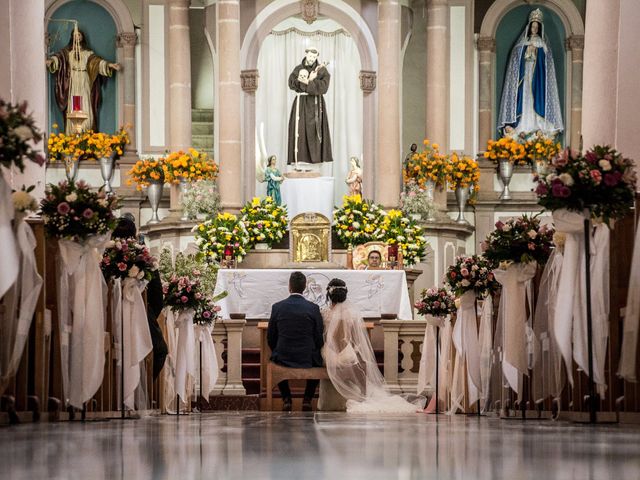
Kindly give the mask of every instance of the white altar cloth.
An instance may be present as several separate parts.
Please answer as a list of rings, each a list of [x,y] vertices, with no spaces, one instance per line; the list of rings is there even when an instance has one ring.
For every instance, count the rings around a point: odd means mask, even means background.
[[[413,319],[405,272],[401,270],[343,270],[316,269],[303,271],[307,277],[307,288],[304,294],[306,298],[322,307],[326,304],[326,286],[331,279],[339,278],[345,281],[348,289],[348,299],[354,304],[363,317],[378,317],[382,314],[396,314],[400,320],[409,320]],[[216,294],[226,290],[229,295],[219,302],[222,318],[226,319],[230,318],[230,313],[244,313],[248,319],[269,319],[272,304],[289,297],[288,282],[292,270],[286,269],[219,269],[217,275]]]
[[[286,179],[281,185],[282,203],[287,206],[289,220],[293,219],[297,214],[308,212],[315,212],[323,214],[331,221],[333,212],[334,202],[334,177],[315,177],[313,178],[294,178]]]

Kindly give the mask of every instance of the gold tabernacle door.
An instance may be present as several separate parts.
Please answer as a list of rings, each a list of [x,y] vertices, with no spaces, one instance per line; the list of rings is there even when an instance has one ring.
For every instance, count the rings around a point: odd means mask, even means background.
[[[291,221],[290,226],[290,253],[291,261],[296,263],[307,262],[329,262],[331,243],[331,224],[327,217],[319,213],[309,212],[296,215]]]

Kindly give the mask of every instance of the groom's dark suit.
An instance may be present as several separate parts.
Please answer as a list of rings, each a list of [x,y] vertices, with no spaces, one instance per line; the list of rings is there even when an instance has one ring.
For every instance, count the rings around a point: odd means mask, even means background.
[[[286,299],[273,305],[267,332],[267,339],[272,352],[271,360],[275,363],[294,368],[308,368],[322,366],[321,349],[323,345],[323,323],[319,307],[299,294],[293,294]],[[318,381],[308,381],[305,393],[305,398],[311,398],[314,394]],[[283,398],[290,398],[291,394],[288,387],[288,382],[284,381],[279,385]]]

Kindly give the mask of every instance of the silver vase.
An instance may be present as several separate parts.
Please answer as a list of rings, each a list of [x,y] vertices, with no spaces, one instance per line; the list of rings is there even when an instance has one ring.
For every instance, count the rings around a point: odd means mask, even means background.
[[[549,165],[547,161],[543,159],[539,159],[535,158],[532,163],[532,173],[539,177],[543,177],[547,175],[549,169]]]
[[[147,194],[152,210],[152,215],[151,219],[146,224],[156,224],[160,222],[158,215],[158,210],[160,202],[162,198],[164,183],[163,181],[154,181],[148,185],[147,190]]]
[[[500,195],[499,200],[509,200],[512,198],[509,186],[513,173],[514,164],[510,160],[506,159],[499,159],[498,172],[500,178],[503,185],[503,189]]]
[[[104,184],[103,188],[106,193],[112,193],[113,191],[111,184],[111,182],[115,168],[116,163],[114,154],[107,157],[103,157],[99,159],[100,169]]]
[[[189,216],[185,208],[184,201],[184,197],[189,187],[189,181],[185,178],[180,178],[179,189],[180,190],[179,195],[179,200],[180,206],[182,213],[180,220],[183,221],[189,221]]]
[[[461,224],[468,225],[469,223],[464,216],[466,205],[469,199],[470,193],[469,187],[457,187],[455,190],[455,195],[457,203],[458,209],[458,216],[455,223]]]
[[[74,160],[73,156],[68,156],[64,158],[65,166],[65,173],[66,177],[69,182],[75,182],[77,179],[79,171],[79,160]]]
[[[425,183],[425,194],[428,202],[430,203],[430,207],[434,207],[435,197],[435,185],[436,187],[435,181],[431,180],[427,180]],[[435,213],[435,208],[429,208],[425,217],[425,221],[429,222],[433,222],[436,220]]]

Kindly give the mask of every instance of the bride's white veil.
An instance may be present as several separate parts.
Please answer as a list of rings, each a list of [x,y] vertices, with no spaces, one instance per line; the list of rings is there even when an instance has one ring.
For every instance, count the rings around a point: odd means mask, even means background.
[[[341,303],[336,303],[326,309],[323,313],[326,330],[325,335],[324,358],[329,377],[338,393],[347,400],[347,412],[413,412],[424,407],[425,397],[415,397],[411,403],[399,395],[390,394],[386,387],[385,381],[378,367],[372,346],[366,331],[365,324],[353,305],[346,301]]]

